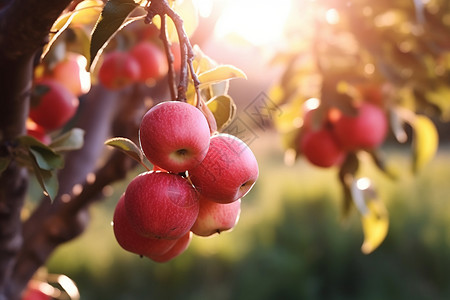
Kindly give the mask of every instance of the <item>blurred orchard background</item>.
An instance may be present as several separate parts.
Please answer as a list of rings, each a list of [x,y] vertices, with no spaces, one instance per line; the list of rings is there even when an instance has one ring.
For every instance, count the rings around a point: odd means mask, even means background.
[[[233,79],[229,92],[238,108],[233,133],[247,142],[259,161],[260,177],[251,192],[243,199],[240,220],[234,230],[207,238],[195,237],[187,251],[168,263],[159,264],[125,251],[116,242],[110,225],[114,208],[128,181],[111,185],[107,199],[92,206],[92,223],[84,234],[58,248],[46,265],[36,276],[45,278],[46,274],[64,274],[74,280],[83,300],[156,299],[224,299],[450,299],[450,186],[447,181],[450,176],[449,128],[446,122],[449,115],[450,94],[448,70],[450,66],[450,4],[445,0],[352,1],[340,0],[321,1],[307,0],[196,0],[200,22],[190,41],[199,44],[204,52],[218,62],[236,66],[245,72],[248,79]],[[368,255],[360,251],[364,238],[360,214],[354,206],[344,218],[343,192],[337,167],[317,168],[299,154],[295,161],[285,135],[291,129],[278,126],[292,111],[292,105],[276,92],[278,86],[286,88],[286,74],[292,81],[289,86],[301,103],[309,98],[320,97],[320,82],[325,78],[334,83],[339,79],[371,85],[381,93],[382,101],[399,103],[418,112],[425,112],[433,121],[439,131],[439,146],[436,154],[417,172],[412,171],[413,143],[409,138],[400,144],[392,130],[380,150],[390,171],[380,169],[366,153],[361,153],[358,174],[369,179],[388,212],[389,230],[382,244]],[[143,170],[139,168],[128,175],[128,180]],[[250,113],[255,107],[261,114],[256,117]],[[412,128],[406,127],[405,133],[411,138]],[[389,171],[398,175],[392,180]]]

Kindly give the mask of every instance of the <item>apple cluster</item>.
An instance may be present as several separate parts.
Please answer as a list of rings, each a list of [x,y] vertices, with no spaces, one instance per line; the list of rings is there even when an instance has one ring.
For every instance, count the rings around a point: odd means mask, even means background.
[[[149,28],[145,31],[141,30],[136,33],[138,40],[133,46],[126,50],[115,50],[105,53],[104,57],[98,72],[99,82],[106,88],[110,90],[118,90],[135,83],[141,83],[152,84],[163,77],[168,72],[168,63],[165,55],[159,45],[151,39],[156,33],[152,26],[144,26]],[[178,44],[173,44],[171,50],[174,57],[174,66],[179,70],[180,58],[180,53]]]
[[[145,156],[154,166],[153,170],[139,174],[129,184],[116,206],[113,218],[113,230],[119,245],[126,250],[149,258],[157,262],[165,262],[179,255],[188,247],[193,235],[208,236],[234,228],[239,218],[242,198],[248,193],[255,183],[259,173],[257,161],[252,151],[243,141],[232,135],[221,133],[215,133],[211,136],[209,124],[202,112],[193,105],[178,101],[166,101],[153,106],[144,116],[140,125],[139,135],[141,148]]]
[[[304,124],[300,138],[298,147],[309,162],[316,166],[325,168],[340,165],[344,160],[348,152],[354,152],[360,150],[368,150],[373,149],[381,145],[386,137],[388,129],[388,123],[387,118],[383,110],[377,105],[367,102],[361,102],[356,108],[356,115],[347,115],[337,110],[330,110],[324,122],[317,128],[313,128],[312,121],[315,110],[307,110],[304,116]]]
[[[77,110],[79,103],[78,97],[88,92],[91,87],[91,80],[89,72],[86,71],[87,60],[83,55],[72,52],[67,52],[64,59],[52,64],[51,66],[43,64],[42,68],[38,68],[41,72],[34,77],[29,116],[26,126],[28,134],[36,138],[45,144],[49,144],[51,140],[48,133],[61,128],[74,116]]]

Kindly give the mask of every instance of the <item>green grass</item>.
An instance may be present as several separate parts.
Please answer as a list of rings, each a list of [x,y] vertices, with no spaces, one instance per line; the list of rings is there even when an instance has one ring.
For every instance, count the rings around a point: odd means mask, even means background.
[[[112,197],[92,208],[92,222],[85,235],[59,248],[48,263],[49,272],[64,273],[77,282],[83,300],[148,299],[218,300],[237,299],[425,299],[449,299],[450,241],[450,184],[450,153],[445,149],[418,175],[413,177],[409,170],[410,154],[404,150],[386,149],[386,156],[398,169],[403,176],[396,182],[390,180],[369,163],[365,164],[360,175],[372,178],[380,196],[386,204],[390,215],[390,231],[384,243],[371,255],[363,255],[360,250],[363,238],[359,217],[355,209],[344,223],[341,218],[341,191],[337,179],[337,169],[326,170],[313,167],[301,159],[292,167],[285,166],[274,136],[266,135],[251,144],[260,164],[260,178],[251,193],[243,199],[241,217],[235,230],[210,238],[194,238],[188,250],[181,256],[166,264],[157,264],[124,251],[115,242],[110,223],[115,203],[127,183],[118,184]]]

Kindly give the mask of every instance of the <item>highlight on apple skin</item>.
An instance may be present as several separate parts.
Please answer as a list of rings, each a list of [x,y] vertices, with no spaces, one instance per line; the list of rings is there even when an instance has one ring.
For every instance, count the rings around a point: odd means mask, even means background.
[[[201,163],[195,168],[188,171],[190,179],[201,195],[213,201],[220,203],[230,203],[243,197],[251,190],[259,175],[259,169],[257,161],[251,149],[240,139],[232,135],[221,133],[211,137],[208,153]]]
[[[144,116],[140,125],[139,135],[141,147],[145,155],[150,162],[168,171],[176,173],[184,172],[197,166],[205,157],[209,147],[210,141],[210,131],[208,123],[202,112],[194,106],[184,102],[176,101],[166,101],[158,104],[151,108]]]

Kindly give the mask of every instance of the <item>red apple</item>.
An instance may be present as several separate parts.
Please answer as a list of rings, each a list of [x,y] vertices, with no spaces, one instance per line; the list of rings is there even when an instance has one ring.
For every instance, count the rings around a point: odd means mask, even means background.
[[[53,299],[50,295],[54,292],[55,288],[46,282],[39,281],[31,279],[25,291],[22,296],[21,300],[49,300]]]
[[[27,119],[26,123],[27,135],[29,135],[35,138],[41,142],[47,145],[51,143],[51,139],[49,135],[46,132],[44,128],[36,123],[30,119]]]
[[[236,137],[231,135],[222,133],[214,136],[210,139],[210,146],[207,154],[203,161],[195,168],[188,171],[190,179],[201,195],[213,201],[220,203],[230,203],[239,199],[246,195],[253,186],[257,179],[259,174],[258,163],[252,151],[243,141]]]
[[[365,102],[358,107],[358,113],[356,116],[352,116],[341,114],[333,124],[333,131],[338,141],[343,148],[349,151],[354,151],[360,149],[370,149],[379,146],[384,140],[386,136],[388,128],[388,124],[386,116],[382,109],[372,104]]]
[[[86,93],[90,90],[91,86],[91,80],[90,73],[86,71],[87,59],[83,55],[76,53],[68,53],[66,58],[62,61],[56,64],[51,73],[51,77],[56,80],[63,85],[72,93],[76,96],[79,96]]]
[[[118,243],[123,249],[136,254],[145,256],[152,255],[164,255],[171,247],[175,245],[176,240],[160,239],[144,237],[136,232],[129,220],[125,206],[124,199],[124,195],[122,195],[119,200],[116,206],[113,217],[113,232]]]
[[[145,82],[152,79],[155,80],[159,79],[167,73],[168,66],[167,65],[167,60],[164,54],[161,49],[154,44],[148,41],[142,41],[137,44],[130,50],[130,54],[137,60],[140,66],[141,70],[139,81]]]
[[[114,51],[106,54],[102,63],[99,69],[98,77],[101,84],[105,87],[111,90],[117,90],[122,88],[135,82],[139,79],[141,70],[139,65],[136,59],[127,52]]]
[[[176,174],[161,172],[154,172],[150,171],[139,175],[130,182],[125,193],[125,206],[130,222],[136,231],[141,235],[154,238],[173,239],[178,239],[189,231],[198,216],[199,208],[198,195],[194,188],[186,178]]]
[[[74,116],[78,107],[79,101],[77,97],[61,84],[57,80],[47,78],[45,79],[41,79],[35,82],[32,101],[29,115],[32,120],[47,130],[52,130],[61,128],[64,125]]]
[[[327,168],[341,163],[345,156],[345,152],[338,144],[336,139],[333,135],[331,131],[325,128],[318,130],[306,130],[302,137],[300,141],[300,149],[309,162],[319,167]]]
[[[188,247],[192,239],[192,233],[188,231],[185,235],[178,239],[176,241],[175,245],[171,248],[164,254],[160,255],[151,255],[147,256],[147,257],[156,262],[163,263],[163,262],[167,262],[183,253]]]
[[[210,132],[208,123],[205,117],[199,109],[185,102],[173,101],[166,101],[158,104],[151,108],[144,116],[140,125],[140,129],[139,133],[141,146],[144,153],[150,162],[168,171],[176,173],[184,172],[198,165],[206,155],[209,146],[210,138]]]
[[[200,204],[199,214],[196,221],[191,229],[193,233],[199,236],[209,236],[224,231],[231,230],[237,223],[239,218],[241,207],[241,200],[239,199],[231,203],[224,204],[209,200],[201,195],[198,203]]]

